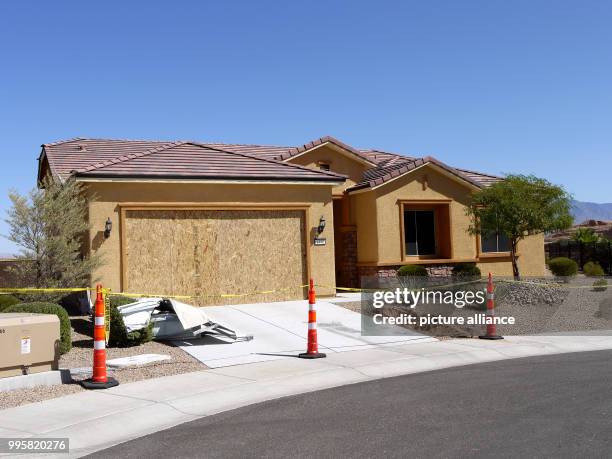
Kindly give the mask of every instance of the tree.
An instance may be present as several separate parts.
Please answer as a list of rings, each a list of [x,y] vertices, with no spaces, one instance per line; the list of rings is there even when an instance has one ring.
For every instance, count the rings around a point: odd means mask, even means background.
[[[17,257],[23,261],[17,264],[17,274],[24,282],[31,282],[35,288],[68,288],[81,287],[90,283],[92,272],[103,263],[98,255],[85,255],[84,243],[89,225],[87,217],[87,201],[81,185],[72,178],[63,183],[49,179],[44,182],[40,188],[35,188],[26,195],[21,195],[15,191],[8,193],[12,204],[6,220],[9,226],[8,239],[21,247],[21,254]]]
[[[585,244],[602,242],[603,238],[595,233],[594,229],[590,228],[578,228],[577,230],[571,237],[572,240],[578,242],[585,243]]]
[[[520,274],[517,259],[517,248],[518,242],[527,236],[543,232],[561,230],[570,227],[573,221],[570,211],[571,196],[567,193],[563,187],[552,184],[546,180],[530,175],[508,175],[502,180],[490,186],[476,192],[467,208],[467,213],[471,218],[471,223],[468,231],[472,234],[480,235],[505,234],[509,240],[510,244],[513,274],[516,279],[520,279]]]

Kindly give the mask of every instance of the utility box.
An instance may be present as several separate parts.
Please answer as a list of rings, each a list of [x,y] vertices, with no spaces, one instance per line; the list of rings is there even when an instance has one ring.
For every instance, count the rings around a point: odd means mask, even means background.
[[[0,378],[54,370],[58,369],[60,353],[60,324],[59,319],[56,315],[46,314],[16,313],[0,313]]]

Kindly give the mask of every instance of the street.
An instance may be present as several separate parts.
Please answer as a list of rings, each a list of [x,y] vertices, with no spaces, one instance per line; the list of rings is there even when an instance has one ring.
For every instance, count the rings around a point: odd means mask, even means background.
[[[103,458],[130,457],[463,457],[609,457],[612,449],[612,351],[606,350],[509,360],[459,367],[356,384],[266,402],[203,418],[112,447],[87,457]]]

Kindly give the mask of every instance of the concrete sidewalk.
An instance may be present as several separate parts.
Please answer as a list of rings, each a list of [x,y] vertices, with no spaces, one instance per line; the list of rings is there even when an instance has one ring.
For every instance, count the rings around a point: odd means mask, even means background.
[[[500,341],[469,339],[407,344],[331,354],[326,359],[304,360],[295,358],[242,365],[179,375],[125,384],[109,390],[85,392],[1,411],[0,422],[0,437],[28,437],[32,436],[69,437],[71,456],[78,457],[119,443],[198,418],[262,401],[353,383],[468,364],[539,355],[612,349],[612,336],[513,336]]]

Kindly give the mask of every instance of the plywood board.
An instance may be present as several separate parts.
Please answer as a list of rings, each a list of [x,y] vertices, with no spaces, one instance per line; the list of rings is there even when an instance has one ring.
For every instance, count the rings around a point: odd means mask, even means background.
[[[299,287],[306,283],[306,255],[304,210],[174,210],[170,209],[152,210],[127,210],[125,218],[125,291],[139,293],[143,292],[170,295],[194,295],[198,297],[197,304],[229,304],[302,298],[304,289]],[[271,290],[275,292],[246,297],[222,298],[222,294],[243,294]]]

